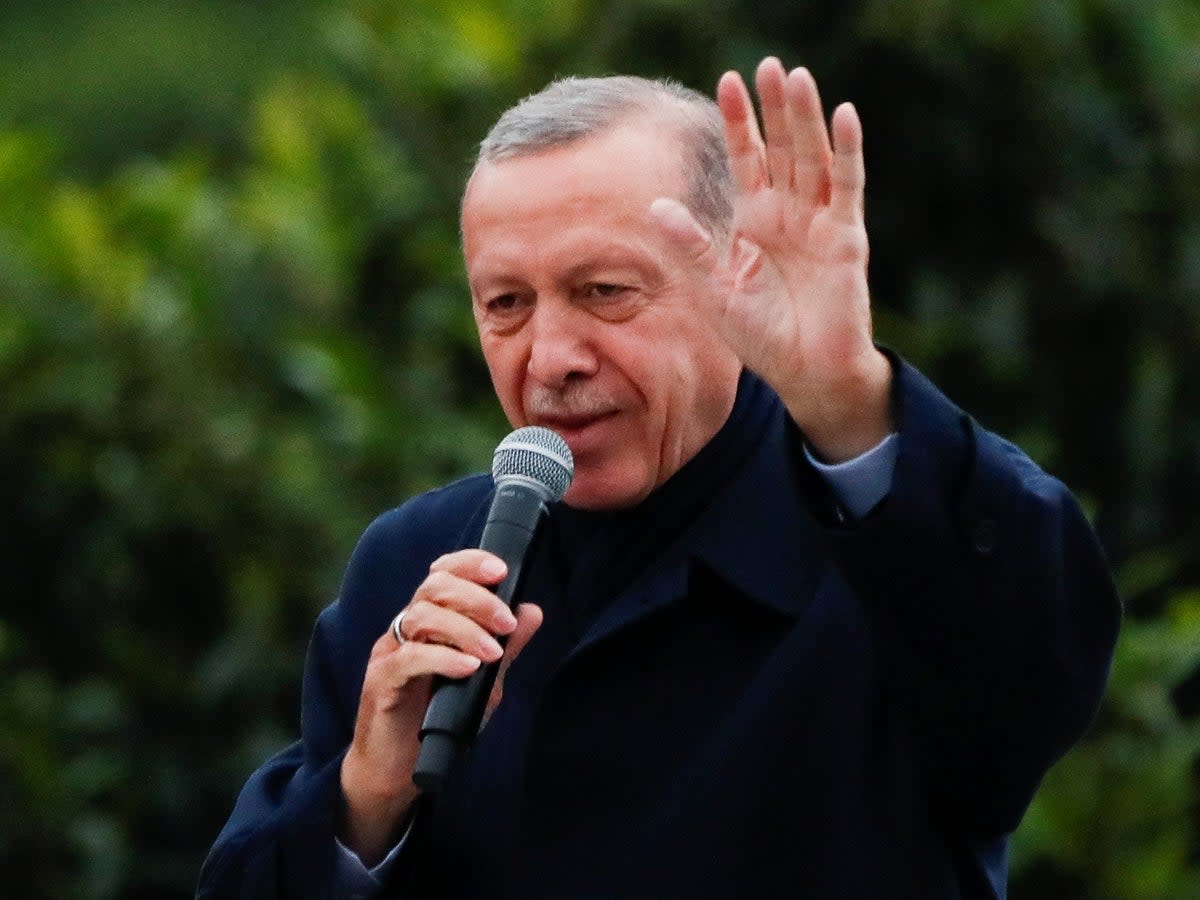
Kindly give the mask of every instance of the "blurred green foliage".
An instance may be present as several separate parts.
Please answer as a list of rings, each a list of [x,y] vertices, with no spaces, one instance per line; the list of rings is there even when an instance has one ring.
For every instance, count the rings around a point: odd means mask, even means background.
[[[1129,614],[1107,703],[1091,735],[1052,772],[1016,838],[1013,897],[1173,898],[1200,895],[1200,10],[1192,0],[872,0],[727,0],[702,6],[674,0],[383,0],[50,4],[10,1],[0,12],[0,493],[8,524],[0,548],[0,879],[8,896],[70,898],[189,896],[201,860],[250,769],[294,734],[302,652],[314,614],[336,593],[341,564],[369,518],[413,493],[483,465],[504,427],[477,350],[457,252],[457,198],[474,146],[498,111],[560,72],[669,74],[704,89],[727,67],[748,71],[768,51],[813,68],[828,101],[853,98],[865,118],[877,331],[991,427],[1013,437],[1080,492],[1117,567]]]

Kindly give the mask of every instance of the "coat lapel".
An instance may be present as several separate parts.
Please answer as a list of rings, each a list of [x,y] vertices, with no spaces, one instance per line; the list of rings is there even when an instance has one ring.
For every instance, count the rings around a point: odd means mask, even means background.
[[[796,467],[801,465],[794,444],[797,439],[781,407],[777,410],[753,454],[691,526],[597,617],[566,659],[567,663],[589,648],[637,624],[664,607],[684,599],[697,563],[710,569],[748,599],[794,618],[800,617],[830,566],[819,527],[804,507]]]

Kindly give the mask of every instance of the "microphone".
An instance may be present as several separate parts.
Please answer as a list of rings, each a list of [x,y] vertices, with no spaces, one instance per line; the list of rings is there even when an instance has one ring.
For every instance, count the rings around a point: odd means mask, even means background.
[[[557,433],[543,427],[529,426],[514,430],[494,449],[492,473],[496,488],[479,546],[503,559],[509,569],[506,577],[493,589],[501,600],[512,608],[521,586],[522,565],[538,526],[546,512],[546,504],[561,499],[573,478],[573,459],[568,445]],[[437,792],[443,788],[457,758],[471,744],[478,730],[499,668],[499,662],[482,665],[472,675],[461,679],[438,678],[419,734],[421,745],[413,776],[414,783],[424,791]]]

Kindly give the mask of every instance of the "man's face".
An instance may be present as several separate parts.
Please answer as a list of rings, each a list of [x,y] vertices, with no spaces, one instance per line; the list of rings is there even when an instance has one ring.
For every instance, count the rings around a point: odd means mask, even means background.
[[[462,228],[467,271],[482,348],[499,400],[512,426],[543,425],[563,435],[575,458],[575,478],[565,498],[572,506],[589,509],[618,508],[638,503],[696,454],[720,428],[731,410],[741,363],[706,323],[698,308],[719,289],[716,283],[667,241],[647,212],[656,196],[682,197],[685,182],[678,144],[659,125],[643,117],[563,147],[481,166],[472,177],[463,205]]]

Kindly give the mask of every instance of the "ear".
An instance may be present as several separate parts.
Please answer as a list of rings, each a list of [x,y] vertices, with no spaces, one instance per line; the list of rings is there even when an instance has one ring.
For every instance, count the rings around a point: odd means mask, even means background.
[[[740,236],[736,236],[733,240],[727,263],[727,284],[732,288],[738,288],[755,278],[761,269],[763,258],[763,251],[757,244]]]

